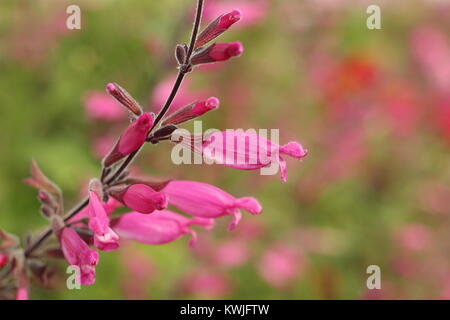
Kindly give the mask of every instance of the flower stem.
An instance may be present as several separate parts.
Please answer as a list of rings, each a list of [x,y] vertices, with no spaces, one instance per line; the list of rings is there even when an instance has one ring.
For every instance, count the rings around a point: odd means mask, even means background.
[[[157,116],[152,127],[149,132],[149,134],[153,131],[169,109],[176,95],[187,72],[185,68],[180,68],[176,79],[172,89],[163,107]],[[192,55],[197,37],[199,31],[204,2],[204,0],[198,0],[197,3],[196,16],[190,38],[190,44],[188,49],[187,60],[188,61]],[[142,147],[129,155],[117,170],[104,184],[112,184],[129,166],[142,149]],[[51,228],[49,228],[31,245],[26,249],[24,255],[27,257],[42,244],[45,240],[51,236],[53,232]],[[67,213],[64,219],[65,223],[88,205],[89,199],[85,198],[71,210]]]

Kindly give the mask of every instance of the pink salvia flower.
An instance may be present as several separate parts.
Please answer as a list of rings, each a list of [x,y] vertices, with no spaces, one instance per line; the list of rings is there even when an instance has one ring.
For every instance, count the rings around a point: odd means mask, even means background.
[[[168,195],[170,204],[187,213],[194,216],[208,218],[216,218],[228,215],[234,216],[228,228],[230,230],[234,229],[241,219],[241,213],[240,209],[244,209],[254,215],[262,213],[262,207],[256,199],[250,197],[236,198],[224,191],[214,186],[204,183],[189,181],[171,181],[163,191]]]
[[[218,108],[220,103],[218,99],[214,97],[211,97],[206,100],[194,103],[182,108],[171,114],[163,120],[163,125],[167,125],[169,124],[176,125],[191,120],[200,116],[204,114],[209,111],[214,110]]]
[[[270,166],[274,164],[278,164],[281,171],[282,182],[286,182],[286,162],[280,155],[287,155],[299,159],[303,158],[307,155],[307,151],[297,142],[290,142],[281,146],[261,135],[251,132],[246,132],[242,130],[230,130],[213,133],[199,141],[198,137],[185,134],[184,131],[178,130],[172,134],[172,141],[180,143],[185,147],[195,152],[202,154],[206,162],[210,163],[214,163],[241,170],[255,170]]]
[[[220,16],[206,27],[204,31],[199,35],[195,44],[195,48],[198,48],[219,36],[229,28],[235,23],[241,19],[242,14],[240,10],[234,10],[226,14]]]
[[[152,114],[148,113],[144,113],[138,118],[129,125],[112,150],[104,159],[104,165],[108,167],[126,156],[138,150],[146,141],[147,135],[153,124],[154,118]]]
[[[199,225],[207,229],[212,227],[214,222],[212,219],[196,218],[190,219],[179,214],[166,210],[157,211],[150,215],[144,215],[137,212],[132,212],[124,214],[113,221],[113,229],[119,234],[122,239],[127,239],[137,241],[142,243],[155,245],[168,243],[176,240],[186,234],[190,234],[192,238],[189,242],[190,247],[195,244],[197,237],[196,233],[189,227],[193,225]]]
[[[244,50],[243,45],[239,42],[229,42],[227,43],[216,43],[209,46],[196,52],[191,59],[191,64],[196,65],[229,60],[230,58],[240,56]]]
[[[129,208],[138,212],[142,213],[147,214],[151,213],[156,210],[162,210],[166,208],[168,203],[166,195],[164,193],[156,191],[150,187],[144,184],[134,184],[122,189],[118,190],[114,190],[110,191],[110,194]]]
[[[106,212],[104,207],[98,196],[95,192],[91,191],[89,193],[89,202],[88,209],[89,223],[89,227],[94,234],[94,246],[99,249],[105,251],[111,251],[117,249],[119,246],[119,239],[117,235],[109,226],[109,219]]]
[[[61,246],[61,248],[65,258],[70,265],[74,265],[80,267],[80,283],[84,285],[92,285],[95,281],[95,265],[98,265],[99,256],[98,252],[89,248],[88,246],[74,230],[66,227],[61,230],[59,234],[59,239]]]

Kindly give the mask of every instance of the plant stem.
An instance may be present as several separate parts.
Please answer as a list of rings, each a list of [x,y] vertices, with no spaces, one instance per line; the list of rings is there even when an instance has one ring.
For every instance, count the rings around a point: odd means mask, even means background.
[[[176,95],[187,72],[185,68],[180,68],[176,79],[170,94],[161,110],[156,117],[153,125],[149,132],[149,134],[153,131],[169,109]],[[198,0],[197,3],[196,16],[190,38],[190,44],[188,49],[187,60],[185,61],[189,61],[194,49],[195,44],[200,26],[202,12],[203,10],[204,0]],[[104,184],[112,184],[129,166],[142,149],[142,147],[129,155],[113,175]],[[49,228],[29,247],[25,251],[24,255],[27,257],[43,243],[46,239],[50,237],[53,232],[51,228]],[[81,202],[68,212],[63,221],[66,222],[87,206],[89,202],[89,198],[85,197]]]

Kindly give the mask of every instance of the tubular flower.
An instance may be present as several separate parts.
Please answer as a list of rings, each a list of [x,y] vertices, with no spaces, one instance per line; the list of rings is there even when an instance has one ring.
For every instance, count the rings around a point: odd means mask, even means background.
[[[117,249],[119,246],[119,239],[117,235],[109,226],[109,219],[106,212],[104,207],[98,196],[94,191],[89,191],[89,203],[88,208],[89,224],[89,228],[93,231],[94,235],[94,246],[99,249],[105,251],[111,251]]]
[[[223,61],[229,60],[230,58],[240,56],[244,50],[243,45],[239,42],[231,42],[227,43],[215,43],[200,50],[194,54],[191,60],[192,65],[197,65],[201,64],[218,62]]]
[[[120,190],[113,190],[109,193],[118,200],[122,202],[127,207],[140,213],[149,214],[156,210],[161,210],[166,208],[168,203],[166,195],[164,193],[155,191],[154,189],[147,185],[143,184],[134,184],[124,188]]]
[[[188,218],[176,213],[166,210],[157,211],[150,215],[144,215],[137,212],[132,212],[124,214],[113,221],[113,229],[119,234],[121,238],[133,240],[143,243],[156,245],[171,242],[186,234],[190,234],[192,238],[189,242],[190,247],[195,244],[197,237],[196,233],[189,227],[193,225],[198,225],[207,229],[212,227],[214,222],[212,219],[198,218]]]
[[[193,103],[176,111],[165,118],[162,124],[165,125],[175,125],[191,120],[200,116],[204,114],[209,111],[217,109],[219,106],[219,101],[216,97],[211,97],[206,100]]]
[[[88,246],[75,231],[66,227],[60,231],[58,236],[63,254],[69,265],[79,266],[80,270],[80,283],[84,285],[92,285],[95,281],[95,265],[98,265],[99,256],[98,252],[89,248]]]
[[[203,154],[205,162],[219,164],[229,167],[242,170],[254,170],[269,167],[275,165],[281,169],[281,177],[283,182],[286,182],[286,162],[280,155],[287,155],[299,159],[303,158],[307,155],[307,151],[297,142],[290,142],[282,146],[254,132],[246,132],[242,130],[229,130],[225,131],[219,131],[202,138],[200,142],[198,137],[182,133],[184,131],[175,131],[172,136],[172,141],[180,143],[185,147],[195,152]],[[268,170],[266,174],[275,174],[277,171]]]
[[[189,181],[171,181],[163,191],[168,195],[170,204],[187,213],[194,216],[208,218],[217,218],[222,216],[231,215],[233,219],[228,228],[232,231],[241,219],[241,213],[240,209],[244,209],[254,215],[262,212],[262,207],[256,199],[250,197],[236,198],[224,191],[214,186],[204,183]]]
[[[242,14],[240,10],[234,10],[226,14],[220,16],[208,25],[205,29],[198,37],[195,44],[195,48],[198,48],[219,36],[229,28],[235,23],[241,19]]]

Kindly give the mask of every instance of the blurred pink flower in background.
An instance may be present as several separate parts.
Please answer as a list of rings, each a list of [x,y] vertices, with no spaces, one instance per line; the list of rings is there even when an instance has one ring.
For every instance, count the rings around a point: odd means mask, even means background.
[[[114,99],[106,93],[98,91],[90,91],[85,95],[84,100],[84,104],[87,116],[92,120],[113,121],[120,121],[126,118],[126,112],[124,108]]]
[[[95,137],[92,142],[91,148],[94,155],[99,159],[101,159],[105,157],[112,148],[114,145],[117,139],[116,137],[112,135],[107,134],[99,137]]]
[[[230,294],[233,286],[229,278],[224,274],[213,270],[198,268],[196,270],[183,276],[180,282],[180,289],[184,294],[188,294],[198,298],[217,299],[223,298]]]
[[[432,243],[431,232],[426,226],[419,224],[409,224],[404,226],[399,230],[397,232],[396,236],[395,236],[397,244],[402,248],[414,251],[423,250],[428,248]]]
[[[206,21],[211,21],[215,19],[220,15],[227,12],[237,9],[242,12],[242,17],[240,22],[235,27],[243,27],[252,25],[257,23],[261,21],[267,15],[269,8],[269,4],[267,0],[216,0],[214,1],[210,1],[205,3],[204,15]]]
[[[419,199],[420,205],[423,210],[428,213],[442,215],[450,215],[450,188],[447,184],[437,181],[430,181],[425,183],[418,189],[417,194]]]
[[[258,265],[258,271],[260,276],[270,285],[276,288],[283,289],[294,284],[297,279],[302,275],[305,267],[305,257],[299,252],[284,244],[280,243],[281,244],[275,244],[268,248],[263,255],[259,264]]]
[[[174,101],[171,106],[169,111],[167,115],[195,101],[200,100],[204,100],[213,95],[203,90],[194,90],[192,84],[191,80],[192,79],[188,78],[183,81],[183,86],[181,86]],[[151,97],[151,105],[150,109],[156,113],[161,109],[169,95],[175,81],[176,75],[172,74],[160,81],[154,88]]]
[[[214,250],[214,263],[219,266],[226,268],[235,268],[240,266],[244,264],[248,261],[250,254],[250,250],[249,246],[247,242],[241,239],[230,239],[217,245]]]
[[[133,300],[139,300],[148,299],[147,288],[158,272],[153,262],[144,254],[131,244],[127,243],[125,246],[125,250],[120,250],[120,258],[124,267],[124,274],[121,278],[123,293],[126,299]]]
[[[448,36],[439,30],[432,26],[425,25],[415,29],[411,34],[410,43],[413,57],[417,60],[426,76],[427,76],[435,88],[443,92],[447,92],[450,85],[450,46]]]

